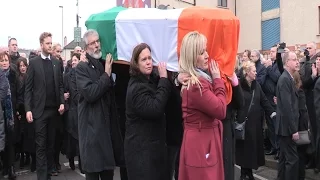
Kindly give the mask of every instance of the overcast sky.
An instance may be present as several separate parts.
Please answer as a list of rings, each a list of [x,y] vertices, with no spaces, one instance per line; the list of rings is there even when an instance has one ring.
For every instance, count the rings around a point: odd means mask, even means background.
[[[0,36],[0,46],[7,46],[8,36],[17,38],[19,48],[30,48],[35,49],[39,47],[39,37],[42,32],[51,32],[53,35],[53,42],[61,43],[62,39],[62,12],[60,7],[62,4],[64,11],[64,36],[67,36],[68,43],[73,40],[73,28],[76,27],[76,0],[5,0],[1,0],[0,21],[1,19]],[[115,6],[117,0],[79,0],[79,14],[81,18],[79,23],[82,28],[82,35],[86,29],[85,26],[85,22],[91,14],[101,12]]]

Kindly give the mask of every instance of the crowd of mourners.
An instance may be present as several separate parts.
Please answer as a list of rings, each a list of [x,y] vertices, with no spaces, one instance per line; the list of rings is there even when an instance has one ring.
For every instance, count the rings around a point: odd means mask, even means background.
[[[30,53],[28,58],[19,54],[17,38],[10,38],[7,48],[0,48],[0,144],[2,174],[10,179],[16,179],[16,168],[30,168],[30,172],[37,172],[37,180],[47,180],[61,173],[60,154],[65,155],[69,161],[69,166],[73,170],[77,167],[87,180],[113,180],[115,167],[119,167],[122,180],[225,180],[235,180],[235,164],[241,166],[240,180],[254,180],[253,170],[265,165],[265,155],[273,155],[279,164],[278,180],[305,180],[305,168],[312,168],[316,174],[320,171],[320,79],[320,55],[316,53],[316,43],[308,43],[302,55],[278,44],[272,47],[266,59],[258,50],[246,50],[237,61],[233,75],[229,76],[220,73],[218,62],[208,56],[206,37],[199,32],[190,32],[183,37],[179,55],[179,72],[169,72],[165,62],[155,63],[152,58],[152,47],[145,43],[140,43],[132,49],[132,57],[129,64],[114,62],[111,53],[102,58],[101,45],[99,35],[96,30],[88,30],[83,37],[85,44],[84,50],[78,45],[74,50],[69,61],[62,56],[62,45],[52,43],[52,34],[48,32],[41,33],[39,40],[40,49]],[[232,85],[232,102],[227,101],[226,82]],[[19,167],[15,167],[15,161],[20,161]]]

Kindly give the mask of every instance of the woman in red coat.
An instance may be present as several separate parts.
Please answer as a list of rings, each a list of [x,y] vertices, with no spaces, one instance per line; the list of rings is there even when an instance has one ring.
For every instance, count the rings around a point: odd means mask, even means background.
[[[180,72],[189,74],[190,78],[187,83],[187,85],[182,87],[182,107],[184,123],[184,134],[181,148],[180,157],[179,180],[223,180],[224,176],[222,150],[222,135],[223,131],[220,119],[224,119],[226,115],[226,109],[225,86],[223,81],[220,77],[220,72],[217,64],[213,60],[210,64],[210,73],[208,72],[209,68],[208,55],[206,48],[207,41],[205,36],[197,32],[189,32],[183,39],[180,52]]]

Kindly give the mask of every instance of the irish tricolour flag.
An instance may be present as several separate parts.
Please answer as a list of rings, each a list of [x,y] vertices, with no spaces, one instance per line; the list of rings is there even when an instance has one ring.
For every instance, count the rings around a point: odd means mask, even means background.
[[[152,50],[152,54],[155,66],[159,62],[167,62],[168,70],[178,72],[179,49],[184,35],[191,31],[198,31],[206,36],[208,40],[207,49],[210,57],[218,62],[223,75],[228,76],[232,76],[235,64],[238,45],[239,33],[239,20],[230,10],[215,8],[193,7],[188,8],[164,10],[152,8],[130,8],[116,7],[99,13],[91,15],[86,22],[87,29],[96,29],[100,35],[103,57],[108,53],[112,53],[114,59],[130,62],[133,48],[138,44],[143,42],[149,44]],[[231,87],[225,78],[227,90],[231,92]],[[228,99],[231,100],[231,93],[228,93]]]

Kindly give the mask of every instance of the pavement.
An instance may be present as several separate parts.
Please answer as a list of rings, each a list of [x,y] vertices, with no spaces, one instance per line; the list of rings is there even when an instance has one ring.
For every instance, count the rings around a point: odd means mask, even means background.
[[[68,161],[65,157],[65,156],[61,155],[60,158],[60,162],[62,167],[61,174],[60,172],[58,176],[54,176],[53,175],[52,180],[85,180],[85,175],[80,173],[79,169],[77,167],[78,162],[76,160],[76,170],[74,170],[74,171],[70,169]],[[277,170],[274,170],[276,169],[264,166],[258,169],[253,171],[254,172],[254,176],[256,180],[275,180],[277,175]],[[36,173],[31,173],[29,169],[29,167],[28,167],[24,169],[19,169],[17,168],[16,171],[18,176],[17,180],[36,180]],[[307,170],[307,178],[304,180],[318,180],[320,179],[320,175],[315,175],[312,170]],[[236,165],[235,168],[235,180],[238,180],[240,176],[240,167]],[[118,167],[115,171],[114,180],[120,180],[120,174],[119,169]],[[0,180],[5,179],[2,177],[0,177]],[[18,163],[17,161],[16,167],[18,167]]]

